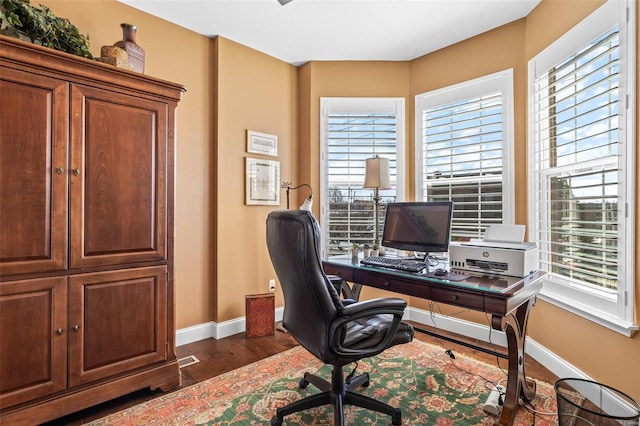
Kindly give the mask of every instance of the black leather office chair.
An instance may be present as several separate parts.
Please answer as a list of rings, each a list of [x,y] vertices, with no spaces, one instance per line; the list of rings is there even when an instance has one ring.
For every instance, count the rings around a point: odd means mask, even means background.
[[[406,304],[404,300],[396,298],[382,298],[353,303],[343,303],[338,293],[322,270],[320,248],[320,232],[318,224],[311,212],[299,210],[272,211],[266,220],[267,243],[271,259],[282,288],[285,301],[283,325],[299,344],[324,363],[332,365],[331,383],[307,373],[299,385],[304,388],[310,382],[323,391],[278,409],[271,421],[271,425],[281,425],[284,417],[293,413],[331,403],[334,407],[334,422],[336,426],[344,424],[343,404],[354,405],[390,415],[394,425],[402,425],[400,409],[352,391],[359,385],[368,385],[368,375],[364,374],[353,380],[345,380],[343,366],[366,357],[377,355],[393,345],[410,342],[413,338],[413,327],[401,321]]]

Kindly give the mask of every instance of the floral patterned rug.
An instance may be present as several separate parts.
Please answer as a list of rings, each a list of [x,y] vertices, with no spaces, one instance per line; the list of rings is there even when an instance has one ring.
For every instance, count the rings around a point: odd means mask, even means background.
[[[330,377],[330,366],[324,366],[300,346],[211,379],[170,393],[90,423],[93,426],[116,425],[268,425],[277,408],[319,391],[312,385],[303,390],[297,384],[305,371],[314,372],[325,378]],[[484,412],[482,408],[490,391],[490,381],[505,383],[505,373],[499,368],[459,354],[452,361],[441,347],[415,340],[408,344],[396,346],[373,358],[362,360],[357,368],[359,372],[369,371],[371,383],[369,387],[359,389],[363,393],[402,409],[403,425],[492,425],[497,418]],[[537,396],[532,403],[539,413],[534,416],[530,411],[519,405],[515,426],[547,426],[558,425],[555,416],[540,413],[556,413],[556,402],[552,385],[537,381]],[[284,425],[333,425],[333,408],[326,406],[285,417]],[[390,417],[348,405],[345,408],[345,423],[351,425],[390,425]]]

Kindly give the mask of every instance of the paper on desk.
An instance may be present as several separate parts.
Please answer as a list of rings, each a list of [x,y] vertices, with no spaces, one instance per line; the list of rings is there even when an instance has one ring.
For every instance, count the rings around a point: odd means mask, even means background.
[[[484,234],[484,241],[491,242],[498,242],[521,243],[524,241],[525,225],[514,225],[496,224],[488,227]]]

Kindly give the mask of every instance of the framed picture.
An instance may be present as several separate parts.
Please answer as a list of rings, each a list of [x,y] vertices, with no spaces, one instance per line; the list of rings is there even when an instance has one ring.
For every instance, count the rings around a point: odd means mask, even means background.
[[[247,152],[272,156],[278,156],[278,136],[249,130],[247,130]]]
[[[271,160],[252,158],[247,157],[245,166],[246,182],[246,205],[280,205],[280,162],[276,160]]]

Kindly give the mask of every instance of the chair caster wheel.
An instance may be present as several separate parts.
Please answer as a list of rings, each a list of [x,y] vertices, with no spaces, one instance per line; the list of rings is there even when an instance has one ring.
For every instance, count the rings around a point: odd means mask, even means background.
[[[309,385],[309,381],[303,378],[304,379],[301,379],[299,383],[299,387],[302,389],[307,389],[305,388]]]
[[[278,417],[277,415],[273,417],[272,418],[270,422],[271,426],[281,426],[283,422],[283,419]]]

